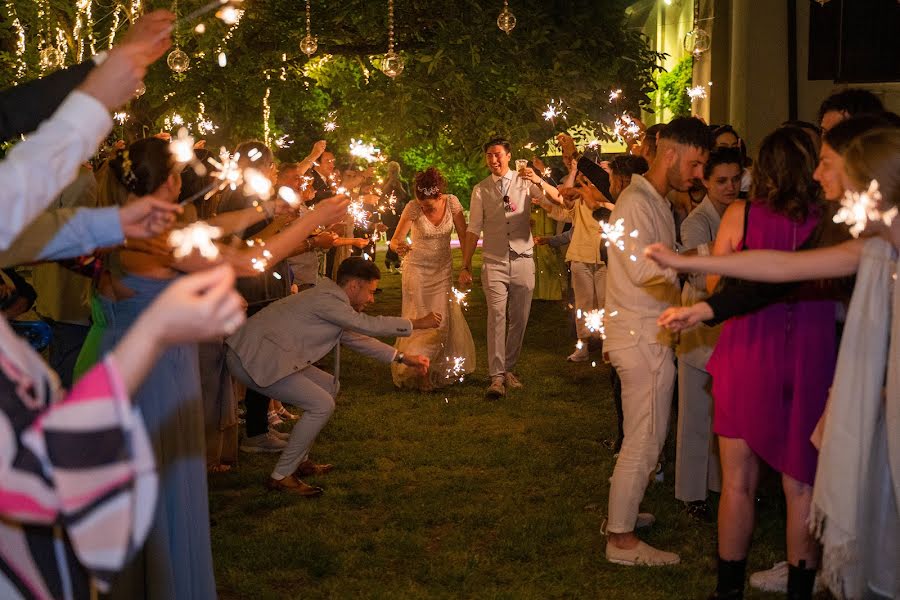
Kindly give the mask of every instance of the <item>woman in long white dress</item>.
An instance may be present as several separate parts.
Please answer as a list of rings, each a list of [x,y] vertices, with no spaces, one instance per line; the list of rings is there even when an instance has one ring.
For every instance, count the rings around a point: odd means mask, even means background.
[[[436,329],[415,331],[412,336],[398,339],[395,347],[400,352],[429,356],[431,362],[428,375],[424,377],[401,364],[393,363],[392,368],[393,381],[397,387],[430,390],[462,380],[463,376],[475,371],[475,350],[473,338],[464,317],[461,305],[452,291],[452,260],[450,238],[454,226],[460,239],[464,239],[467,225],[461,204],[455,196],[444,193],[446,181],[436,168],[431,167],[415,176],[415,199],[406,205],[389,246],[402,257],[402,317],[413,319],[434,312],[443,315],[442,324]],[[409,232],[413,243],[405,241]]]

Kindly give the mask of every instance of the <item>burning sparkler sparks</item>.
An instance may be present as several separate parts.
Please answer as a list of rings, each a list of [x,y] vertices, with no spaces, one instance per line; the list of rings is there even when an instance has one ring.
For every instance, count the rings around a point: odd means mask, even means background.
[[[692,102],[699,99],[703,99],[707,97],[707,91],[705,86],[701,85],[691,87],[687,87],[686,90],[687,95],[691,98]]]
[[[243,173],[244,189],[244,193],[249,196],[255,196],[263,200],[267,200],[271,197],[273,188],[271,180],[258,170],[251,168],[246,168]]]
[[[211,260],[219,257],[219,248],[212,242],[223,235],[223,229],[211,226],[204,221],[199,221],[182,228],[171,231],[168,237],[168,243],[173,249],[173,256],[180,258],[186,257],[196,250],[204,257]]]
[[[850,226],[849,232],[857,238],[865,229],[869,222],[882,222],[889,227],[899,212],[896,206],[885,212],[880,209],[882,197],[877,180],[872,180],[867,190],[863,192],[855,192],[847,190],[841,202],[841,207],[832,220],[836,223],[843,223]]]
[[[606,247],[614,246],[621,251],[624,251],[624,241],[622,238],[625,234],[624,219],[620,218],[612,225],[602,220],[599,223],[602,231],[601,236],[602,239],[606,240]]]
[[[169,142],[169,150],[177,164],[184,165],[194,162],[196,159],[194,152],[194,146],[195,142],[193,137],[188,134],[186,128],[182,127],[177,133],[176,137]]]
[[[545,120],[555,124],[555,119],[558,117],[566,120],[567,109],[563,101],[560,99],[558,100],[551,100],[547,105],[546,109],[542,114]]]
[[[609,95],[609,103],[612,103],[619,100],[622,95],[622,90],[620,89],[615,89],[617,90],[612,90]]]
[[[445,379],[457,379],[461,384],[464,380],[465,374],[465,357],[458,357],[446,357],[447,362],[451,365],[447,369]]]
[[[333,111],[329,112],[328,116],[324,123],[324,130],[327,132],[332,132],[339,127],[336,121],[336,113]]]
[[[119,125],[123,125],[128,118],[128,114],[124,112],[117,112],[113,114],[113,118]]]
[[[604,309],[596,309],[586,312],[584,312],[579,309],[576,313],[576,317],[579,319],[583,319],[586,327],[592,333],[599,333],[603,336],[605,334],[604,323]]]
[[[351,139],[349,150],[351,155],[361,158],[369,162],[376,162],[381,160],[380,150],[372,144],[366,144],[361,140]]]
[[[299,205],[301,200],[300,198],[292,188],[285,186],[281,186],[278,191],[278,197],[288,203],[291,207],[295,207]]]
[[[460,306],[464,308],[468,306],[466,298],[468,292],[463,291],[453,287],[451,289],[451,293],[454,299]]]
[[[274,142],[277,147],[282,149],[287,148],[293,145],[293,141],[288,134],[284,134],[277,138],[276,138]]]
[[[359,229],[368,229],[369,225],[368,219],[369,215],[365,209],[362,200],[357,200],[350,203],[348,207],[348,213],[352,216],[355,227]],[[340,187],[338,193],[341,193]]]
[[[634,119],[624,112],[621,116],[616,118],[613,129],[614,134],[622,140],[629,138],[633,139],[638,137],[641,131],[640,127]]]

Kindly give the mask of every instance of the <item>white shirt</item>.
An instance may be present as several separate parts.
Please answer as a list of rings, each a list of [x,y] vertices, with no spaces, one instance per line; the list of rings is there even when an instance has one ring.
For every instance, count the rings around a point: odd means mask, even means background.
[[[625,250],[610,246],[608,253],[608,272],[606,293],[604,350],[617,350],[634,346],[640,341],[644,343],[669,343],[669,336],[665,329],[658,326],[655,321],[667,307],[680,305],[680,293],[677,275],[672,269],[662,269],[643,255],[643,249],[651,243],[660,242],[671,248],[675,248],[675,226],[670,204],[643,176],[633,174],[631,184],[621,193],[609,220],[612,225],[623,218]],[[638,230],[634,237],[630,235],[634,230]]]
[[[527,256],[531,254],[533,247],[530,224],[531,198],[541,199],[544,195],[538,186],[525,179],[518,177],[515,171],[509,170],[502,176],[491,175],[480,182],[473,189],[470,206],[470,221],[467,231],[479,236],[485,234],[482,249],[484,260],[490,262],[502,262],[508,260],[510,252]],[[509,195],[509,210],[504,207],[503,196]]]
[[[51,117],[42,123],[36,132],[15,146],[0,164],[0,208],[4,217],[0,220],[0,250],[5,250],[16,237],[18,233],[49,205],[65,187],[75,179],[80,165],[92,155],[112,127],[112,119],[104,106],[90,95],[74,90]]]

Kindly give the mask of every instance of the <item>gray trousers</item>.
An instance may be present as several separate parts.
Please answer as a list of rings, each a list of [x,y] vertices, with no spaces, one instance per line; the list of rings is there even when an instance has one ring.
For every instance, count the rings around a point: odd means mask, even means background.
[[[283,451],[272,473],[273,479],[281,479],[292,474],[302,462],[308,458],[310,449],[320,431],[328,422],[335,409],[334,395],[336,390],[334,377],[318,368],[311,366],[285,377],[266,387],[258,386],[245,370],[238,356],[229,348],[227,354],[227,364],[232,376],[245,385],[263,395],[303,409],[303,414],[292,430],[287,446]]]
[[[499,263],[484,263],[482,267],[481,278],[487,306],[487,347],[489,376],[498,376],[514,369],[520,354],[530,310],[535,281],[535,270],[534,261],[531,255],[517,255],[511,252],[509,260]]]
[[[604,308],[605,302],[605,290],[607,271],[606,265],[602,263],[596,264],[577,261],[572,261],[570,265],[573,293],[574,291],[575,308],[585,313]],[[600,337],[600,332],[592,332],[586,327],[585,318],[576,319],[576,327],[578,339],[586,341],[592,337]]]
[[[721,492],[721,469],[715,437],[712,430],[713,402],[711,394],[711,377],[706,371],[698,369],[688,364],[683,360],[678,360],[678,395],[679,409],[676,434],[675,495],[677,499],[686,502],[705,500],[707,496],[707,490]]]

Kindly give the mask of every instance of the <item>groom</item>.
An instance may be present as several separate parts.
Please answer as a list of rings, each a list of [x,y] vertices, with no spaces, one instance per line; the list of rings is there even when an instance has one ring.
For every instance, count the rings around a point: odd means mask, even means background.
[[[473,188],[470,206],[470,221],[463,248],[463,268],[459,276],[459,285],[466,287],[472,284],[471,263],[479,237],[484,234],[481,280],[488,307],[487,332],[488,367],[491,381],[486,393],[488,399],[498,399],[506,393],[506,386],[519,389],[523,384],[512,372],[518,359],[528,319],[535,280],[534,263],[532,256],[533,244],[530,228],[530,211],[533,198],[543,198],[542,189],[509,169],[510,145],[505,139],[495,138],[484,145],[485,160],[491,174]],[[507,332],[507,313],[510,321]]]

